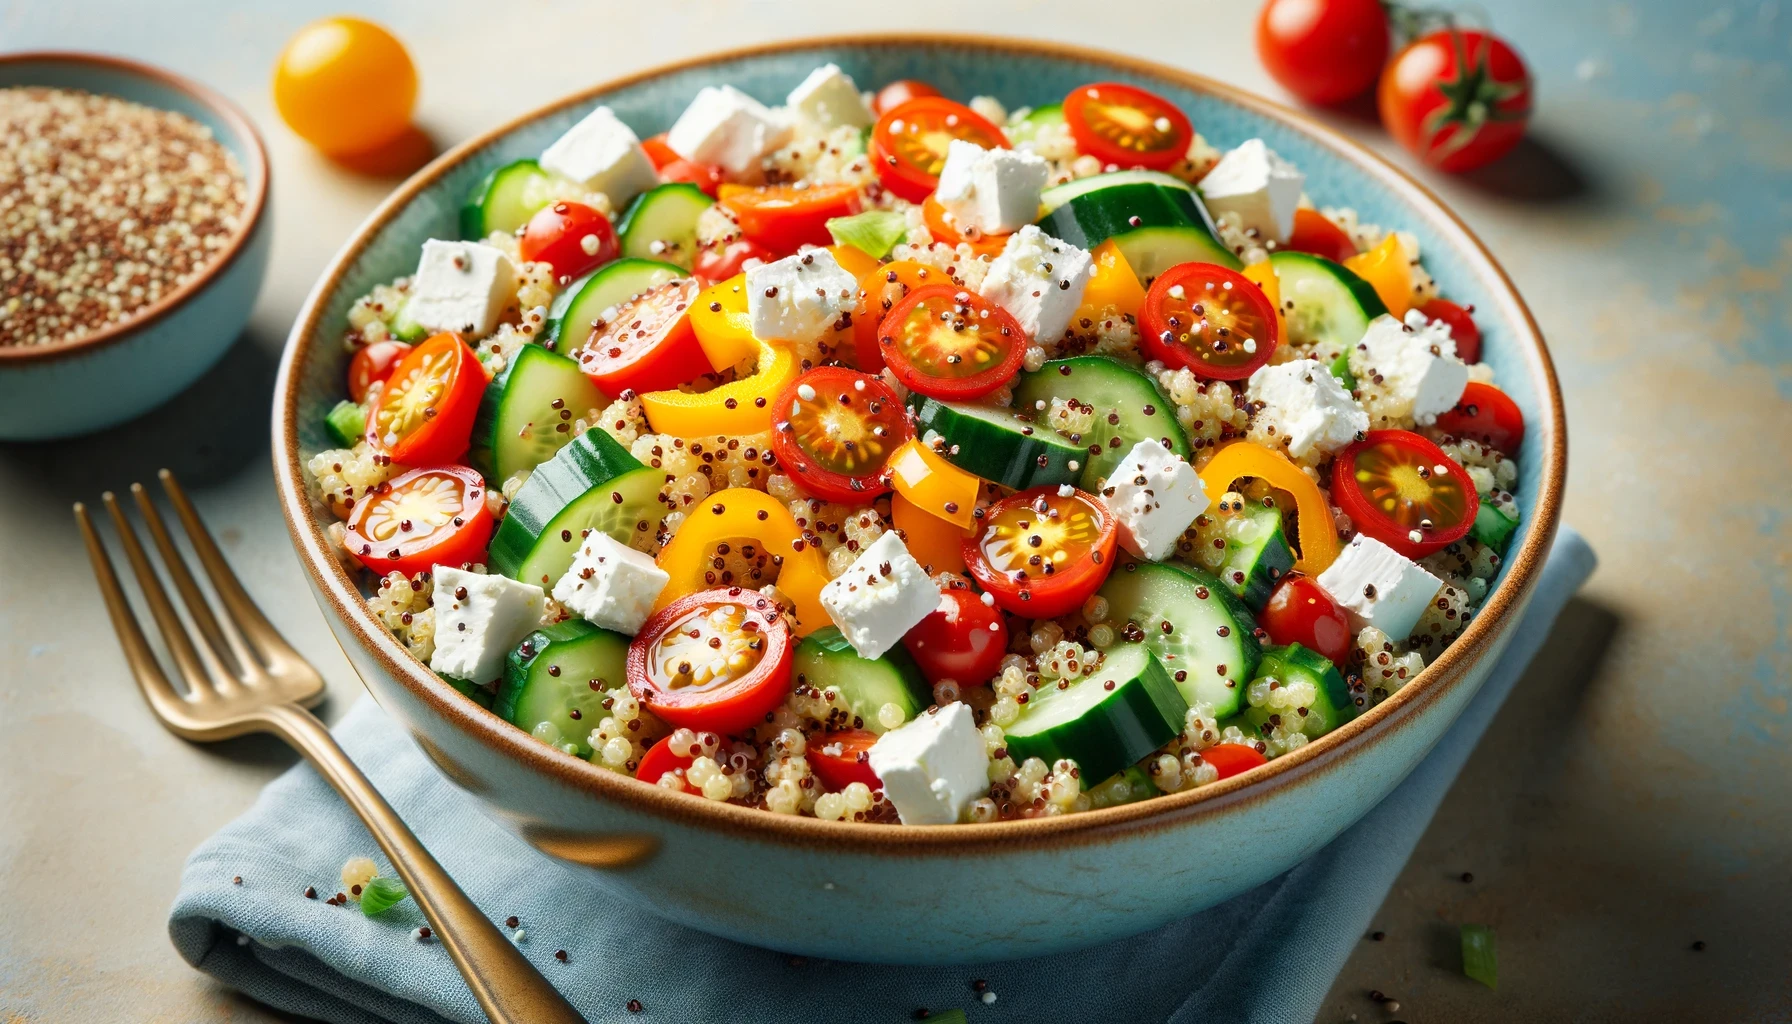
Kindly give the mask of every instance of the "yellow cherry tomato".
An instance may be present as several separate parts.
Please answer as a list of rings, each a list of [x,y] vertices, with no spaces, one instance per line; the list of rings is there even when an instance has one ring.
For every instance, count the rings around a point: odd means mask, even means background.
[[[712,561],[717,543],[751,540],[779,559],[778,589],[794,603],[798,636],[806,635],[833,622],[818,600],[822,588],[829,581],[825,559],[819,550],[802,539],[802,530],[785,505],[764,492],[748,488],[729,488],[711,494],[688,509],[685,521],[659,554],[656,564],[671,577],[655,606],[655,611],[688,594],[726,584],[718,582]]]
[[[1081,304],[1071,322],[1079,327],[1085,319],[1093,323],[1111,314],[1108,309],[1124,315],[1136,317],[1145,299],[1146,291],[1116,243],[1110,239],[1102,243],[1091,252],[1094,265],[1091,278],[1084,291]]]
[[[1238,478],[1253,477],[1290,494],[1295,500],[1298,523],[1299,557],[1295,566],[1303,573],[1316,577],[1334,562],[1339,552],[1337,529],[1325,496],[1311,479],[1283,455],[1257,443],[1239,441],[1220,449],[1199,472],[1207,495],[1221,495],[1233,489],[1232,485]]]
[[[900,493],[894,493],[891,500],[891,518],[911,554],[930,573],[949,572],[962,573],[966,570],[961,542],[975,532],[934,515],[912,502]]]
[[[294,132],[328,155],[363,154],[397,138],[408,128],[417,92],[417,75],[410,57],[401,42],[380,25],[355,17],[331,17],[308,24],[289,40],[276,65],[273,83],[274,102],[281,116]]]
[[[1279,279],[1270,262],[1266,259],[1244,267],[1241,274],[1249,280],[1258,285],[1275,310],[1278,324],[1278,337],[1288,339],[1285,310],[1279,294]]]
[[[698,394],[669,389],[639,395],[646,417],[655,432],[682,437],[725,435],[738,436],[765,432],[771,428],[772,402],[798,374],[795,356],[787,346],[759,343],[758,372]]]
[[[1342,265],[1356,273],[1371,285],[1393,316],[1401,319],[1412,306],[1412,286],[1411,267],[1403,247],[1396,236],[1390,232],[1377,246],[1368,251],[1346,259]]]
[[[893,451],[886,464],[894,490],[925,512],[964,528],[972,526],[976,501],[981,485],[980,478],[957,467],[919,441],[912,439]]]

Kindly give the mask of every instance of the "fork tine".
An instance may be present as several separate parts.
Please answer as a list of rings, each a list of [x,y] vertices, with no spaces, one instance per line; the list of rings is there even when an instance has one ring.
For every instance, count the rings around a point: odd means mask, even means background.
[[[156,573],[115,495],[109,491],[102,493],[102,499],[113,521],[146,602],[181,675],[187,683],[188,698],[196,701],[207,700],[215,695],[212,681],[200,661],[185,627],[167,596]]]
[[[74,512],[92,563],[94,573],[128,664],[137,683],[148,701],[159,716],[166,718],[183,703],[182,697],[175,691],[158,665],[154,654],[120,585],[109,556],[96,532],[85,503],[76,502]]]
[[[219,599],[227,619],[231,620],[265,661],[271,663],[276,657],[302,662],[300,655],[287,644],[243,588],[171,471],[161,468],[158,476]]]
[[[186,560],[177,549],[152,499],[140,484],[132,483],[131,491],[165,566],[205,643],[202,653],[208,648],[219,671],[227,672],[231,668],[222,663],[227,651],[234,664],[240,678],[253,678],[261,674],[261,668],[232,620],[226,618],[222,627],[188,568]]]

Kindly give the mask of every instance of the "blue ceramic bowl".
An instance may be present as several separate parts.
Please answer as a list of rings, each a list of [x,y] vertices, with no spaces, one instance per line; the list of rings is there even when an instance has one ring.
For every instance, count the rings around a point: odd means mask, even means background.
[[[153,67],[109,56],[78,53],[45,52],[0,55],[0,87],[43,86],[85,90],[187,115],[210,128],[219,142],[235,155],[247,177],[248,194],[242,223],[224,254],[192,280],[125,321],[67,342],[41,346],[0,346],[0,440],[38,440],[89,433],[136,417],[179,393],[212,366],[243,331],[266,271],[270,230],[265,213],[270,171],[263,144],[251,122],[234,104],[208,88]]]
[[[1503,649],[1533,586],[1557,523],[1566,452],[1560,396],[1543,341],[1521,300],[1482,245],[1422,187],[1363,149],[1279,106],[1179,70],[1071,47],[995,39],[917,36],[801,41],[718,55],[643,73],[564,100],[460,146],[420,172],[378,210],[335,259],[295,327],[282,363],[274,413],[276,475],[291,530],[336,636],[382,706],[404,723],[446,776],[477,795],[524,838],[551,854],[593,867],[593,881],[680,923],[746,942],[823,958],[900,963],[991,961],[1080,947],[1147,929],[1215,904],[1274,876],[1319,849],[1378,802],[1418,763],[1473,695]],[[1503,576],[1478,619],[1436,663],[1383,704],[1322,739],[1265,766],[1201,789],[1118,808],[1046,819],[984,825],[884,828],[793,818],[704,801],[614,775],[543,745],[466,700],[410,656],[365,609],[357,583],[324,536],[328,516],[311,495],[301,467],[311,454],[329,446],[322,417],[342,392],[344,315],[356,295],[413,268],[423,239],[455,236],[460,198],[490,167],[537,153],[601,100],[644,135],[664,130],[703,84],[732,83],[769,102],[781,99],[813,66],[836,61],[862,84],[921,78],[957,97],[991,93],[1012,105],[1056,101],[1080,83],[1113,79],[1137,83],[1172,98],[1221,147],[1258,135],[1307,172],[1309,193],[1320,203],[1354,205],[1366,219],[1414,231],[1446,293],[1474,305],[1498,379],[1528,418],[1517,493],[1525,516]]]

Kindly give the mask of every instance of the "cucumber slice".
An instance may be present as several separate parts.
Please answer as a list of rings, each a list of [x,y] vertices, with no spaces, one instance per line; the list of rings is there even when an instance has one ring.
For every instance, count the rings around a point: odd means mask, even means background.
[[[488,560],[494,569],[510,578],[550,588],[567,571],[587,530],[597,530],[627,545],[637,532],[653,529],[664,513],[659,494],[666,475],[644,467],[603,430],[594,428],[573,439],[549,460],[538,466],[515,496],[489,547]]]
[[[499,486],[513,475],[546,462],[572,439],[570,421],[608,403],[573,359],[532,344],[519,347],[504,371],[488,384],[474,425],[469,460],[493,486]]]
[[[495,699],[495,695],[491,687],[485,684],[478,684],[455,677],[443,675],[442,678],[448,682],[453,688],[482,707],[488,709],[492,708]]]
[[[1174,415],[1175,406],[1145,373],[1107,356],[1092,355],[1049,361],[1040,370],[1022,374],[1014,386],[1016,409],[1043,421],[1053,399],[1074,399],[1095,407],[1094,426],[1079,439],[1089,454],[1085,456],[1080,487],[1098,494],[1106,477],[1139,440],[1155,439],[1184,459],[1192,458],[1192,448],[1182,427]]]
[[[1277,713],[1265,707],[1245,707],[1241,717],[1250,724],[1247,733],[1263,736],[1272,726],[1270,722],[1272,715],[1280,714],[1284,732],[1290,723],[1288,715],[1294,715],[1301,731],[1311,738],[1317,738],[1355,717],[1359,709],[1345,680],[1329,659],[1298,644],[1264,649],[1253,680],[1272,676],[1284,683],[1303,681],[1313,684],[1317,693],[1315,700],[1305,708],[1304,716],[1297,710]]]
[[[1201,223],[1192,191],[1136,181],[1079,194],[1038,219],[1037,226],[1047,234],[1086,249],[1092,249],[1111,237],[1128,234],[1141,227],[1180,227]]]
[[[1284,304],[1289,341],[1295,344],[1323,343],[1336,350],[1347,351],[1360,341],[1370,321],[1387,313],[1387,309],[1368,282],[1340,264],[1306,253],[1291,251],[1280,251],[1270,254],[1270,263],[1278,278],[1280,295]]]
[[[1196,223],[1183,226],[1165,227],[1142,227],[1125,234],[1115,235],[1113,239],[1143,285],[1147,287],[1166,270],[1181,263],[1194,262],[1210,263],[1230,269],[1243,269],[1240,260],[1203,225]]]
[[[482,240],[494,232],[512,233],[524,226],[533,215],[554,200],[554,180],[534,159],[522,159],[492,170],[469,193],[460,211],[461,234],[464,239]]]
[[[584,757],[592,755],[589,736],[605,716],[606,691],[626,682],[626,660],[630,638],[577,619],[571,619],[532,631],[508,656],[505,674],[492,708],[499,716],[549,744]]]
[[[1033,109],[1017,123],[1007,126],[1006,133],[1011,142],[1017,144],[1034,140],[1041,129],[1051,125],[1065,123],[1061,103],[1051,103]]]
[[[1041,194],[1041,216],[1050,214],[1071,200],[1081,196],[1120,187],[1144,184],[1193,194],[1193,187],[1187,182],[1165,172],[1141,169],[1105,173],[1078,179],[1045,189]],[[1054,104],[1058,119],[1062,120],[1061,105]]]
[[[556,296],[549,308],[544,346],[557,350],[576,348],[588,336],[593,322],[603,317],[606,311],[668,281],[688,275],[688,270],[666,262],[635,258],[621,258],[601,267],[570,285]]]
[[[416,321],[411,315],[410,298],[408,294],[400,303],[388,324],[388,329],[396,339],[413,343],[423,339],[428,335],[428,330]]]
[[[1277,508],[1252,503],[1242,514],[1243,522],[1228,531],[1226,560],[1216,575],[1253,613],[1261,611],[1282,577],[1293,568],[1295,558],[1285,535],[1282,516]]]
[[[1475,540],[1497,551],[1502,551],[1519,524],[1519,518],[1483,498],[1480,503],[1470,534]]]
[[[792,670],[797,683],[823,689],[836,687],[840,695],[842,722],[829,724],[829,729],[862,729],[881,734],[887,731],[879,719],[879,711],[885,704],[894,703],[904,711],[904,721],[911,720],[932,703],[932,690],[913,660],[901,645],[894,646],[877,659],[866,659],[859,656],[836,626],[826,626],[802,639],[794,653]]]
[[[1243,685],[1252,678],[1260,656],[1260,645],[1254,634],[1255,623],[1247,609],[1215,578],[1199,568],[1137,561],[1114,570],[1099,592],[1109,603],[1109,622],[1128,626],[1121,635],[1142,640],[1163,663],[1188,704],[1204,701],[1213,707],[1216,718],[1234,714],[1243,706]]]
[[[637,197],[626,210],[618,226],[621,255],[668,262],[689,272],[696,252],[696,226],[699,216],[713,204],[711,198],[695,185],[683,182],[659,185]]]
[[[1050,428],[1023,419],[1007,409],[964,403],[951,403],[914,393],[910,399],[919,432],[934,431],[946,441],[942,456],[961,469],[1014,490],[1077,482],[1088,452]]]
[[[344,447],[351,448],[361,440],[366,431],[366,411],[355,402],[345,399],[338,402],[325,417],[326,426],[334,440]]]
[[[1085,787],[1091,794],[1093,805],[1097,808],[1116,806],[1139,802],[1162,794],[1146,770],[1136,763],[1097,785]]]
[[[1121,644],[1109,649],[1096,671],[1073,681],[1044,685],[1031,697],[1019,719],[1005,730],[1009,754],[1017,763],[1036,756],[1049,766],[1062,757],[1076,760],[1084,786],[1107,779],[1163,745],[1182,730],[1188,706],[1165,667],[1144,644]]]

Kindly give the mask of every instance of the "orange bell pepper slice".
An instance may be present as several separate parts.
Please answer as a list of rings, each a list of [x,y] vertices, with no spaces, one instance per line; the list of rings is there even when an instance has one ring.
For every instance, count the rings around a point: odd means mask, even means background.
[[[975,254],[993,257],[1000,255],[1011,235],[1007,233],[1001,234],[984,234],[979,232],[973,237],[968,237],[959,230],[944,208],[933,196],[929,195],[923,203],[924,222],[936,241],[955,246],[961,244],[968,245]]]
[[[981,484],[980,478],[955,466],[916,439],[911,439],[893,451],[886,464],[894,490],[922,511],[962,528],[969,528],[974,520],[973,512]]]
[[[1215,499],[1229,490],[1238,478],[1255,477],[1293,496],[1298,516],[1299,555],[1296,566],[1303,573],[1316,577],[1334,562],[1340,550],[1336,526],[1327,500],[1316,484],[1282,454],[1252,442],[1238,441],[1220,449],[1199,472],[1208,496]]]
[[[911,501],[900,492],[892,495],[891,516],[896,529],[902,534],[908,550],[930,573],[949,572],[962,573],[965,569],[962,546],[963,540],[975,532],[933,514]]]
[[[1278,329],[1278,338],[1288,339],[1285,309],[1280,298],[1279,279],[1270,262],[1266,259],[1244,267],[1241,272],[1244,277],[1258,285],[1275,310]]]
[[[690,508],[683,523],[658,556],[657,564],[671,579],[654,606],[656,611],[682,596],[718,586],[711,560],[717,543],[747,539],[759,544],[781,564],[776,586],[794,603],[798,636],[806,635],[833,622],[818,600],[822,588],[829,580],[824,555],[804,540],[800,528],[784,504],[764,492],[748,488],[730,488],[713,493]]]
[[[1097,246],[1091,253],[1094,266],[1090,280],[1085,289],[1081,303],[1072,320],[1073,325],[1079,325],[1085,320],[1097,322],[1107,315],[1106,311],[1111,309],[1121,314],[1136,317],[1146,297],[1146,291],[1116,243],[1110,239]]]
[[[720,372],[760,353],[760,342],[754,337],[748,312],[745,277],[743,273],[713,285],[701,292],[690,312],[691,325],[712,369]],[[692,378],[700,375],[694,368]]]
[[[1371,285],[1391,314],[1397,318],[1403,318],[1412,307],[1412,280],[1411,267],[1403,247],[1396,236],[1390,233],[1376,246],[1368,251],[1346,259],[1343,265],[1357,274]]]
[[[756,373],[700,393],[667,390],[643,393],[640,397],[649,424],[655,432],[687,438],[720,435],[742,436],[771,430],[772,402],[799,373],[794,354],[787,346],[756,342],[759,353],[759,367]]]
[[[833,245],[825,248],[835,257],[837,263],[846,271],[862,282],[867,276],[878,269],[880,265],[879,261],[862,250],[850,245]]]

